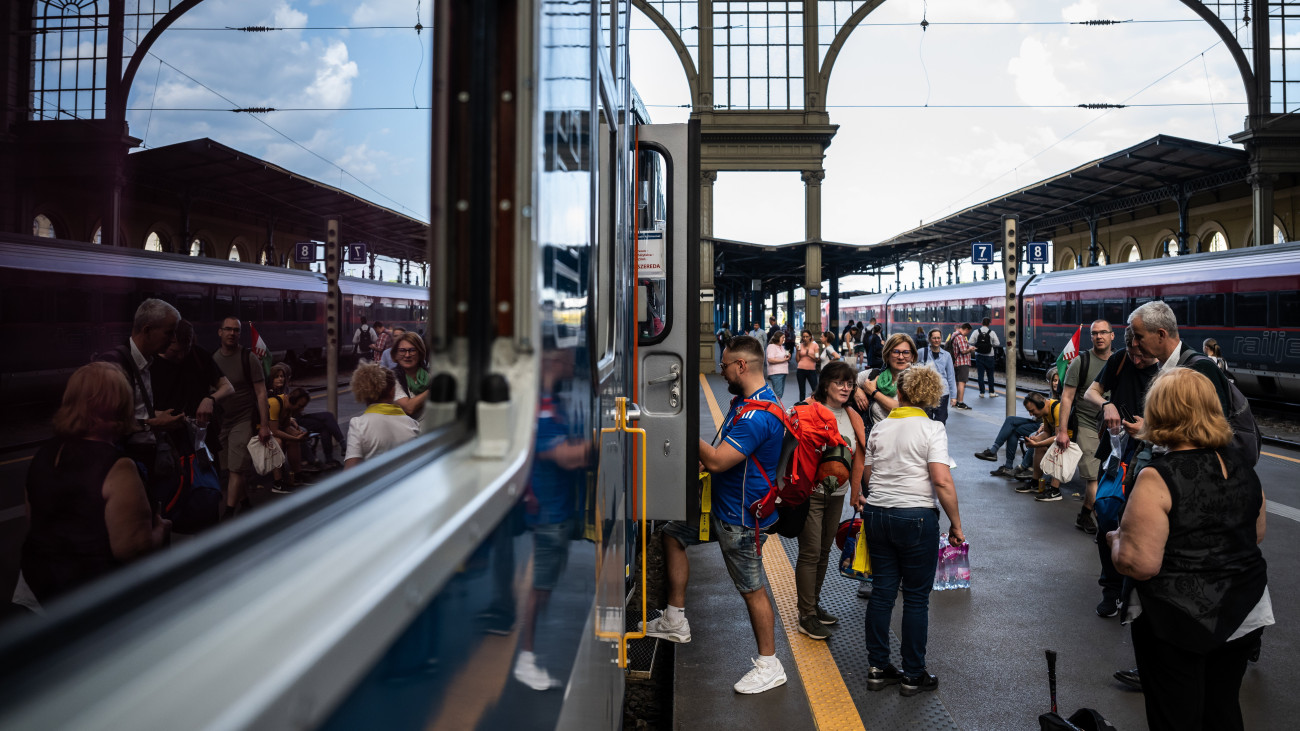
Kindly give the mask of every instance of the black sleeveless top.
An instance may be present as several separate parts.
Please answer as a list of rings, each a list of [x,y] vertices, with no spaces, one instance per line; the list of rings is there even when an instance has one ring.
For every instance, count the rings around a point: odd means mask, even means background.
[[[1172,502],[1169,514],[1169,533],[1159,574],[1137,585],[1143,613],[1152,613],[1154,633],[1167,641],[1198,653],[1212,649],[1226,641],[1239,627],[1261,598],[1267,582],[1265,561],[1257,545],[1256,522],[1262,502],[1262,487],[1254,470],[1223,454],[1228,478],[1224,478],[1214,449],[1199,449],[1169,453],[1156,459],[1151,464],[1168,486]]]
[[[38,599],[44,603],[113,570],[121,563],[112,555],[105,519],[105,501],[102,495],[103,483],[111,468],[124,454],[118,446],[96,441],[55,437],[44,444],[35,455],[27,475],[26,492],[30,508],[30,527],[23,549],[22,570],[25,579]]]

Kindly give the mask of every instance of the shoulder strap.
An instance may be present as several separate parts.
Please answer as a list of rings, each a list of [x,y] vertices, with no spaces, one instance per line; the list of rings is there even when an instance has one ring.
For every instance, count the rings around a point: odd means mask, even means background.
[[[240,345],[238,352],[238,356],[240,360],[242,370],[247,386],[251,389],[254,387],[247,355],[249,351],[248,351]]]
[[[1126,362],[1129,360],[1127,354],[1125,354],[1121,357],[1119,365],[1116,370],[1116,376],[1118,376],[1122,371]]]
[[[130,345],[120,345],[114,349],[120,357],[120,365],[126,372],[130,380],[139,391],[143,400],[149,418],[155,417],[154,407],[149,395],[149,390],[144,387],[142,376],[137,367],[130,349]]]

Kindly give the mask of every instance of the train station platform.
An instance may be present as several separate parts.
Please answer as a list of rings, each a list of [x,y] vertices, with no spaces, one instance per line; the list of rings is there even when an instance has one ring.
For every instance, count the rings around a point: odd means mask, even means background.
[[[743,604],[727,576],[719,550],[707,545],[690,549],[691,573],[686,606],[693,642],[675,647],[673,728],[684,730],[724,728],[773,729],[1036,729],[1038,715],[1050,709],[1044,650],[1058,651],[1058,705],[1065,715],[1083,706],[1097,709],[1122,731],[1147,728],[1142,695],[1112,679],[1113,672],[1135,666],[1128,627],[1096,615],[1098,560],[1092,537],[1073,527],[1080,503],[1068,496],[1084,487],[1079,480],[1065,487],[1065,500],[1043,504],[1013,491],[1014,483],[988,474],[997,464],[977,460],[972,455],[990,445],[1005,414],[1005,400],[968,398],[971,411],[953,411],[947,424],[964,530],[971,547],[972,588],[931,594],[927,660],[940,683],[937,691],[903,699],[893,686],[881,692],[866,692],[865,601],[856,597],[856,584],[837,575],[834,548],[823,591],[823,607],[839,618],[827,641],[814,641],[796,631],[794,573],[796,541],[771,537],[764,550],[764,566],[777,613],[777,652],[789,679],[786,685],[756,696],[737,695],[730,686],[748,670],[756,649]],[[1300,638],[1295,609],[1300,600],[1294,547],[1300,539],[1300,485],[1294,478],[1300,453],[1267,446],[1258,469],[1268,501],[1268,533],[1261,547],[1269,563],[1270,587],[1277,624],[1265,631],[1261,658],[1246,671],[1241,698],[1247,729],[1287,728],[1300,713],[1300,697],[1292,691],[1300,677]],[[720,375],[702,376],[701,433],[712,433],[730,398]],[[898,640],[901,604],[894,613],[891,639]],[[792,381],[786,387],[786,402],[798,398]]]

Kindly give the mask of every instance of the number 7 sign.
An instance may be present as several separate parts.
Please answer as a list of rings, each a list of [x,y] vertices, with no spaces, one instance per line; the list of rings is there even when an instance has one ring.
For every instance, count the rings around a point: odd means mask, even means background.
[[[358,242],[356,243],[350,243],[346,245],[347,251],[347,262],[351,264],[367,264],[367,244]]]
[[[978,265],[992,264],[994,262],[993,253],[994,247],[992,243],[982,242],[974,242],[972,245],[972,263]]]

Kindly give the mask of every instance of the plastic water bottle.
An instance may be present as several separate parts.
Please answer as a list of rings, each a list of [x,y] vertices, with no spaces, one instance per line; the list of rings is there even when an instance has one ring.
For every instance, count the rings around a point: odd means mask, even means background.
[[[941,534],[938,549],[938,557],[935,574],[935,578],[932,591],[942,591],[953,587],[949,573],[949,566],[945,549],[947,542],[946,534]]]
[[[955,573],[954,588],[970,589],[969,545],[964,543],[959,547],[959,551],[956,557],[956,568]]]

